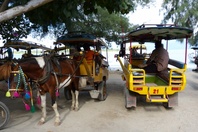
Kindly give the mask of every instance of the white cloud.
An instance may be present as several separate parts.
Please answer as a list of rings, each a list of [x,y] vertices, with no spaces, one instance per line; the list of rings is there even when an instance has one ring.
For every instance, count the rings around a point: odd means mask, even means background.
[[[140,24],[138,25],[145,24],[157,24],[161,23],[162,18],[163,20],[163,16],[164,15],[160,14],[161,3],[162,5],[163,0],[156,0],[153,4],[148,7],[142,7],[141,5],[137,7],[137,11],[136,9],[135,11],[128,14],[127,16],[129,19],[130,23],[135,24]]]

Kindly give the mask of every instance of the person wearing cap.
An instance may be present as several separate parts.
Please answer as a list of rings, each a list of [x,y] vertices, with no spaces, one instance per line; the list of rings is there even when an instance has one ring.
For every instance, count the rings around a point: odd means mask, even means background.
[[[161,41],[156,41],[155,44],[155,48],[152,52],[150,57],[147,61],[146,64],[140,65],[139,66],[139,67],[144,69],[146,73],[159,73],[167,70],[168,66],[169,59],[169,55],[166,49],[164,49],[163,44],[162,45]]]

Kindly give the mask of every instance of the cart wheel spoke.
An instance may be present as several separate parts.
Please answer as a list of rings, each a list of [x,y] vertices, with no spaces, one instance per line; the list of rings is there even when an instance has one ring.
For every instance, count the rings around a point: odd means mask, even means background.
[[[8,108],[4,103],[0,102],[0,129],[2,129],[6,126],[9,121],[10,117],[10,113]]]

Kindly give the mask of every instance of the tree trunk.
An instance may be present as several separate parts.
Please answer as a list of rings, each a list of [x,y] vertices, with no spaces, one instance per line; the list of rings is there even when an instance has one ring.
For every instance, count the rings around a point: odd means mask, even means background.
[[[0,13],[0,22],[1,22],[11,19],[24,13],[39,7],[43,5],[53,1],[54,0],[32,0],[30,1],[26,4],[27,5],[14,7],[5,11]]]

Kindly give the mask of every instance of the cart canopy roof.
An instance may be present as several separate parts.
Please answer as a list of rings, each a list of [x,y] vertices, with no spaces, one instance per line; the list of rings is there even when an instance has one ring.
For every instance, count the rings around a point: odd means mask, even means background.
[[[65,45],[66,46],[77,46],[81,47],[85,45],[91,46],[95,46],[95,45],[99,46],[103,46],[107,47],[106,43],[101,39],[96,37],[95,35],[94,37],[94,35],[83,32],[71,32],[67,34],[58,38],[56,42],[53,44],[61,44],[61,43]]]
[[[193,30],[188,28],[181,27],[173,25],[165,25],[159,24],[161,25],[147,24],[143,24],[134,30],[125,35],[126,41],[127,42],[131,41],[134,42],[138,42],[142,43],[147,42],[155,42],[155,41],[164,39],[165,40],[182,39],[191,37],[193,33]]]
[[[21,49],[25,50],[32,49],[40,49],[47,50],[51,50],[51,49],[41,44],[36,43],[28,41],[20,40],[13,40],[15,41],[10,41],[6,43],[5,43],[3,47],[11,47],[15,49]]]

